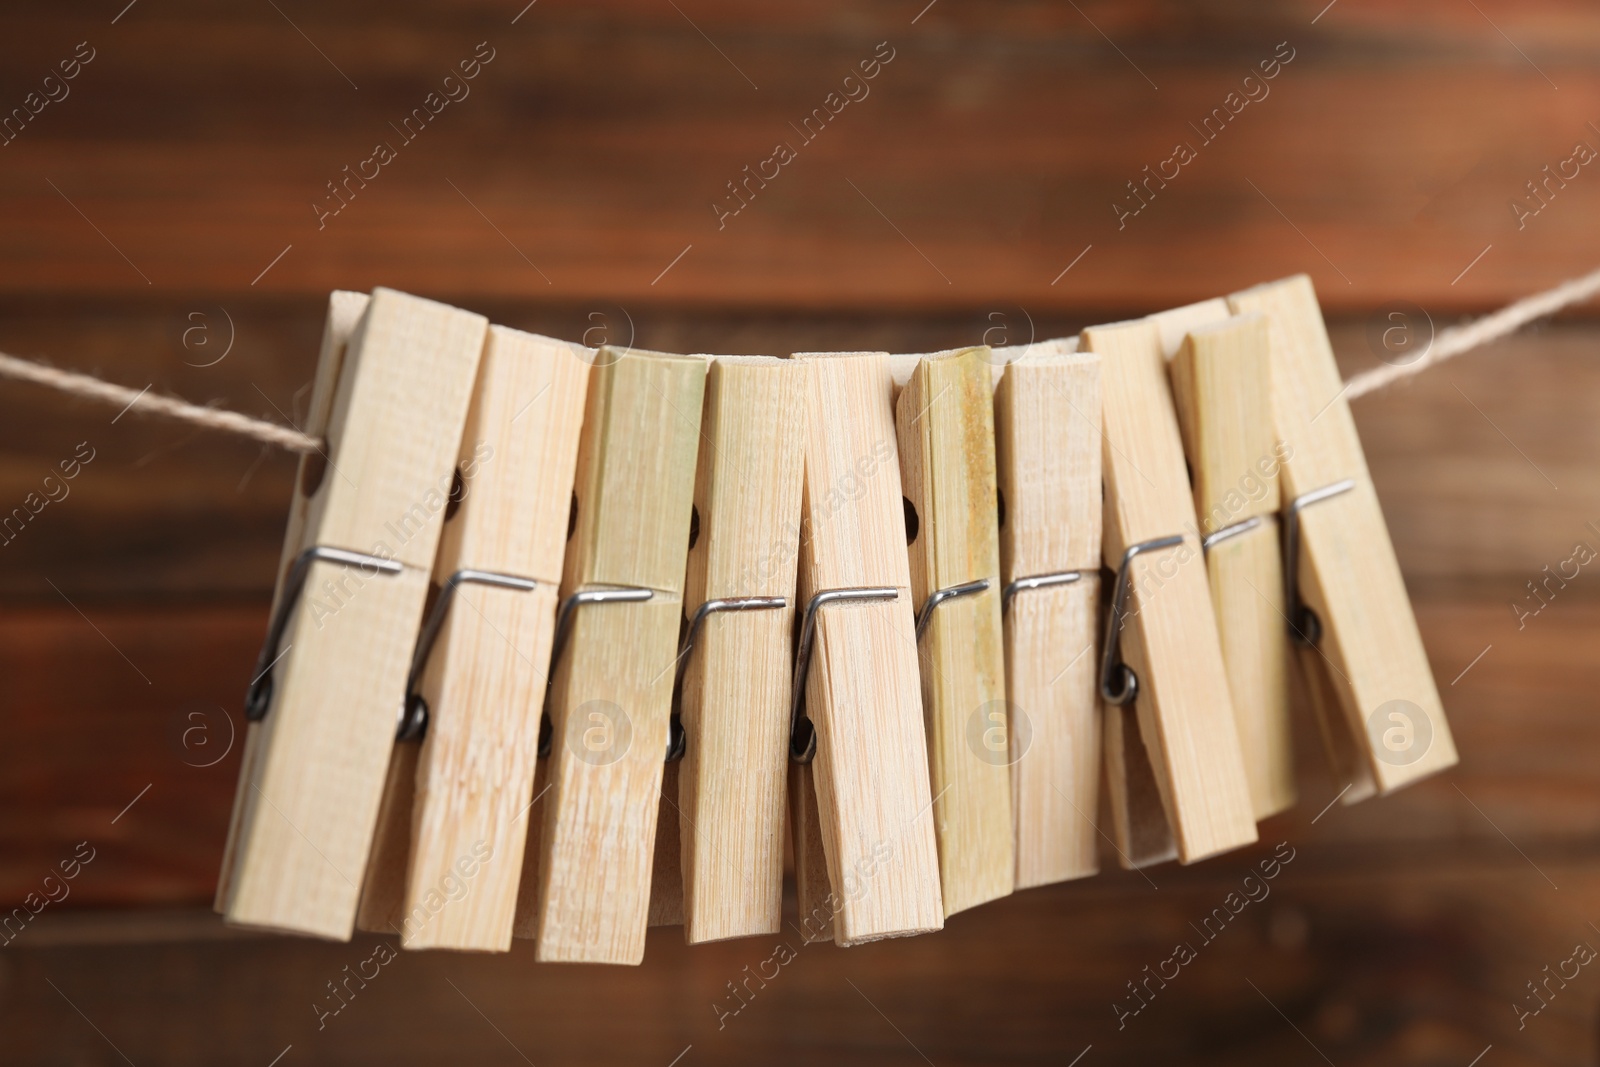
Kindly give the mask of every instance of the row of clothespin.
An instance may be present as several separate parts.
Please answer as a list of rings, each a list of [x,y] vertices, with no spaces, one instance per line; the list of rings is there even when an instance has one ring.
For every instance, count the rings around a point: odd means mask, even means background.
[[[247,698],[249,733],[217,900],[229,922],[348,939],[355,927],[398,935],[405,946],[506,951],[515,937],[532,938],[540,960],[640,963],[649,924],[682,924],[691,943],[779,931],[787,841],[791,843],[803,936],[845,945],[939,929],[948,915],[1024,888],[1095,874],[1102,763],[1113,841],[1126,866],[1201,859],[1257,840],[1256,822],[1295,802],[1287,705],[1294,647],[1347,802],[1393,789],[1455,762],[1453,747],[1309,280],[1297,277],[1146,319],[1087,329],[1079,339],[904,357],[872,353],[713,358],[580,346],[490,325],[480,316],[392,291],[333,293],[307,429],[326,445],[302,461],[266,644]],[[1427,744],[1396,755],[1380,711],[1397,701]]]

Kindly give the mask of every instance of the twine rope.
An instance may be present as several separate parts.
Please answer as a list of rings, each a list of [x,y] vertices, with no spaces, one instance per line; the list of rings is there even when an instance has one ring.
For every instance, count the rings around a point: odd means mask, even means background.
[[[292,427],[219,408],[195,404],[173,397],[136,390],[87,375],[0,353],[0,377],[28,382],[79,398],[148,415],[183,421],[200,428],[233,434],[299,454],[320,452],[322,440]],[[1358,374],[1346,381],[1345,398],[1354,399],[1384,388],[1465,353],[1503,339],[1530,323],[1600,294],[1600,268],[1552,288],[1517,301],[1500,310],[1462,325],[1442,329],[1419,358],[1407,363],[1381,366]]]
[[[1409,363],[1383,366],[1358,374],[1348,380],[1345,395],[1350,400],[1381,389],[1445,361],[1508,336],[1529,323],[1590,299],[1600,292],[1600,268],[1545,291],[1519,300],[1498,311],[1460,326],[1448,327],[1440,331],[1421,357]]]
[[[177,398],[129,388],[83,374],[0,353],[0,377],[30,382],[80,398],[122,408],[124,413],[136,409],[140,414],[161,416],[183,421],[202,428],[235,434],[297,453],[314,453],[322,448],[319,439],[278,423],[212,407],[193,404]]]

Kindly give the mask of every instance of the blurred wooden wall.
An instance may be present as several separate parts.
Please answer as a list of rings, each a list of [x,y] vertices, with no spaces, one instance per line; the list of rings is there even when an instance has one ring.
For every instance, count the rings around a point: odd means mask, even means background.
[[[1579,142],[1600,150],[1600,11],[1563,0],[1092,2],[738,4],[707,0],[209,5],[186,0],[0,8],[0,271],[0,350],[287,422],[303,411],[327,290],[388,285],[470,307],[511,326],[671,350],[927,349],[1048,337],[1305,270],[1317,282],[1347,374],[1375,364],[1391,311],[1439,328],[1596,266],[1600,170],[1570,161]],[[1301,808],[1262,827],[1263,847],[1187,869],[1165,868],[1026,893],[956,918],[942,934],[844,951],[814,945],[719,1029],[728,983],[773,954],[772,938],[690,949],[658,930],[639,970],[534,966],[524,948],[504,958],[406,954],[320,1031],[310,1004],[375,946],[226,935],[204,909],[214,883],[237,766],[240,699],[264,625],[294,464],[254,447],[0,383],[0,513],[17,505],[85,441],[95,458],[0,555],[0,905],[17,905],[84,839],[96,850],[71,892],[0,949],[0,1058],[19,1063],[261,1063],[328,1062],[842,1063],[1575,1064],[1595,1062],[1600,978],[1584,971],[1519,1028],[1515,1006],[1584,939],[1600,946],[1600,735],[1591,702],[1600,681],[1600,587],[1587,568],[1533,618],[1512,609],[1582,541],[1600,551],[1600,328],[1574,316],[1354,405],[1463,759],[1459,770],[1389,799],[1343,808],[1305,728]],[[1122,1030],[1111,1007],[1280,840],[1297,856],[1255,906]],[[393,129],[473,55],[492,57],[411,142]],[[384,141],[395,154],[330,217],[326,188]],[[1183,142],[1196,154],[1132,216],[1129,189]],[[732,216],[729,189],[782,143],[796,154]],[[1209,142],[1191,126],[1246,90],[1257,95]],[[847,88],[856,96],[809,142],[794,127]],[[843,79],[876,59],[865,88]],[[28,112],[30,92],[62,97]],[[1243,81],[1275,59],[1271,81]]]

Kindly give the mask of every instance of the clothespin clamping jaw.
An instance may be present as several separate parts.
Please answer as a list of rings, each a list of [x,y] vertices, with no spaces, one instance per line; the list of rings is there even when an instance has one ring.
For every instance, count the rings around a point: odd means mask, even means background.
[[[802,937],[847,945],[943,928],[944,913],[935,841],[906,542],[906,526],[893,414],[893,382],[885,355],[878,353],[798,355],[804,369],[806,418],[804,494],[797,603],[802,607],[792,703],[790,797]]]
[[[435,598],[412,657],[401,737],[395,747],[358,921],[363,930],[398,933],[405,947],[508,951],[532,800],[537,742],[552,648],[578,441],[593,350],[497,326],[489,329],[434,570]]]
[[[1391,791],[1455,764],[1458,757],[1356,431],[1311,281],[1302,274],[1231,295],[1228,304],[1237,313],[1255,312],[1267,316],[1271,364],[1272,406],[1283,455],[1285,613],[1336,774],[1348,785],[1342,794],[1346,803]]]
[[[1077,337],[993,350],[992,359],[1005,370],[995,392],[996,452],[1001,499],[1000,548],[1013,806],[1016,829],[1016,883],[1018,890],[1096,874],[1102,738],[1095,645],[1099,620],[1102,492],[1100,356],[1078,350]]]
[[[230,922],[349,939],[405,689],[408,664],[424,601],[487,324],[480,316],[380,288],[371,295],[333,293],[307,429],[327,441],[323,450],[302,459],[268,637],[247,701],[250,727],[216,905]]]
[[[517,935],[534,937],[539,960],[636,964],[642,961],[649,912],[650,884],[664,761],[668,751],[670,710],[706,368],[706,359],[603,347],[591,373],[574,483],[575,516],[565,558],[553,650],[546,758],[533,792],[545,810],[533,812],[515,924]]]
[[[709,365],[703,414],[684,604],[687,619],[677,661],[673,716],[678,744],[665,769],[651,901],[651,925],[683,923],[689,944],[779,932],[783,891],[783,819],[787,761],[794,608],[805,432],[804,367],[791,359],[718,355]]]
[[[1101,355],[1105,446],[1103,459],[1107,494],[1103,552],[1114,578],[1101,658],[1100,689],[1106,708],[1107,772],[1115,835],[1124,866],[1138,867],[1175,857],[1187,863],[1255,841],[1257,836],[1195,515],[1157,326],[1148,320],[1091,328],[1082,335],[1081,348]]]

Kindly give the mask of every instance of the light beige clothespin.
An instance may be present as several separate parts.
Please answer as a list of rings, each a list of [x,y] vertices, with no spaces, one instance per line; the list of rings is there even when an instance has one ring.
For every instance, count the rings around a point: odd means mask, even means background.
[[[538,960],[638,964],[643,958],[663,764],[668,748],[670,709],[706,368],[706,359],[603,347],[591,375],[575,480],[575,518],[565,558],[552,666],[549,755],[534,786],[541,826],[531,827],[514,932],[535,938]]]
[[[1016,879],[1011,801],[1009,717],[1005,691],[991,356],[986,346],[922,356],[896,401],[896,424],[908,528],[911,596],[918,609],[916,622],[934,818],[945,916],[1011,893]]]
[[[1102,356],[1105,449],[1103,455],[1107,497],[1103,553],[1115,576],[1101,662],[1101,695],[1106,704],[1108,781],[1116,839],[1125,865],[1142,866],[1176,856],[1185,864],[1256,840],[1256,831],[1200,542],[1157,325],[1147,320],[1090,328],[1082,335],[1082,347]]]
[[[1311,281],[1299,275],[1231,295],[1228,302],[1234,311],[1266,314],[1271,352],[1272,401],[1278,437],[1283,441],[1284,556],[1286,612],[1336,773],[1348,784],[1342,796],[1346,803],[1391,791],[1456,763],[1456,751],[1357,434]]]
[[[412,657],[403,738],[396,744],[358,921],[363,930],[398,933],[407,948],[440,947],[497,951],[509,950],[533,786],[535,758],[547,680],[578,443],[593,350],[495,325],[488,333],[433,574],[436,597]]]
[[[386,289],[371,294],[333,293],[312,399],[307,432],[326,438],[325,448],[302,459],[266,645],[247,699],[247,716],[252,719],[217,900],[219,910],[233,923],[346,939],[350,938],[415,640],[487,325],[483,317]]]
[[[806,435],[804,501],[797,605],[801,605],[792,717],[790,814],[793,821],[801,937],[846,945],[940,929],[944,922],[930,795],[903,503],[892,404],[893,382],[883,353],[799,354],[805,370]]]
[[[694,943],[779,932],[783,891],[783,818],[787,768],[795,586],[800,529],[805,415],[803,392],[805,368],[793,360],[764,357],[717,356],[708,371],[694,498],[696,519],[689,552],[685,610],[687,625],[677,664],[683,759],[667,764],[652,886],[652,924],[684,923],[687,942]]]
[[[1288,659],[1278,521],[1278,472],[1283,460],[1272,416],[1267,322],[1260,315],[1231,316],[1225,301],[1218,300],[1156,316],[1170,364],[1176,407],[1190,465],[1208,573],[1255,817],[1259,820],[1287,809],[1296,802],[1288,687]]]
[[[1095,650],[1099,607],[1102,509],[1100,356],[1078,350],[1077,337],[993,350],[993,359],[1005,370],[995,393],[996,452],[1002,505],[1000,548],[1006,633],[1006,679],[1011,718],[1010,751],[1016,837],[1016,885],[1020,889],[1092,875],[1098,871],[1096,814],[1099,798],[1102,739]]]

